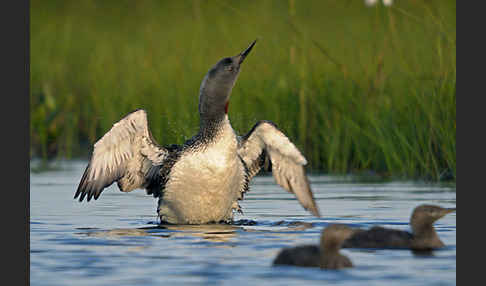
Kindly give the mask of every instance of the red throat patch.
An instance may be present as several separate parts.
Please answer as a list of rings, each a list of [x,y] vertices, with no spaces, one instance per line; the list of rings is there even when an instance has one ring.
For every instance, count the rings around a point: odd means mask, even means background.
[[[229,105],[229,101],[227,101],[225,105],[225,114],[229,113],[228,112]]]

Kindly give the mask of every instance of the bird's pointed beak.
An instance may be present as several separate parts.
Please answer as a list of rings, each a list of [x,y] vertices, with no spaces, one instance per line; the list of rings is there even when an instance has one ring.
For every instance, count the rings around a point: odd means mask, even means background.
[[[446,213],[444,214],[452,213],[450,212],[455,212],[456,210],[456,208],[446,208],[444,212]]]
[[[456,211],[456,208],[444,208],[440,213],[440,218],[441,218],[448,214]]]
[[[256,40],[254,41],[253,41],[247,49],[240,53],[237,57],[239,57],[238,63],[241,64],[250,52],[255,44],[257,40]]]

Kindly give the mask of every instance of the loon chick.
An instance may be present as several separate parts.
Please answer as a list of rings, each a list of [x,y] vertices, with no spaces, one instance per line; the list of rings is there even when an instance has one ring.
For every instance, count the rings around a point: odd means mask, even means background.
[[[199,99],[200,128],[198,133],[182,145],[160,146],[154,139],[149,128],[146,111],[141,108],[127,115],[118,122],[100,139],[94,144],[94,148],[90,161],[85,170],[74,197],[82,201],[87,195],[87,201],[98,198],[103,190],[116,181],[120,191],[129,192],[135,189],[144,189],[158,199],[157,212],[161,222],[176,224],[201,224],[232,221],[234,211],[242,212],[238,202],[249,188],[249,181],[263,168],[269,164],[276,182],[286,190],[293,193],[304,208],[316,216],[320,216],[303,166],[307,164],[307,160],[290,140],[271,121],[258,121],[245,136],[237,136],[228,119],[228,107],[231,92],[240,71],[240,66],[255,45],[256,39],[247,49],[235,56],[223,58],[213,66],[205,76],[200,86]]]
[[[321,234],[320,246],[314,245],[306,245],[283,249],[276,257],[273,263],[275,265],[287,265],[307,267],[319,267],[323,269],[338,269],[348,267],[353,267],[353,265],[349,258],[339,253],[343,241],[353,234],[356,231],[344,225],[338,224],[332,224],[323,230]]]
[[[447,214],[457,210],[454,208],[444,208],[434,205],[428,205],[424,204],[415,208],[412,214],[410,222],[412,233],[405,231],[391,229],[375,226],[368,230],[360,230],[344,242],[343,248],[387,248],[391,249],[396,248],[418,250],[431,250],[444,247],[444,243],[439,238],[433,226],[433,223]]]

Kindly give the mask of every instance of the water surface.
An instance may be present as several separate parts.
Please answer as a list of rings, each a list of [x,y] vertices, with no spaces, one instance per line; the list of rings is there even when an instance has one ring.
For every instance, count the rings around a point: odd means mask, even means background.
[[[321,230],[331,223],[343,223],[355,227],[367,228],[376,225],[408,230],[409,217],[413,208],[422,203],[437,204],[446,207],[456,207],[456,185],[405,181],[389,182],[369,181],[361,178],[313,175],[309,178],[323,218],[315,218],[303,209],[292,195],[276,185],[272,177],[264,176],[254,178],[242,204],[244,214],[236,214],[234,225],[176,226],[159,226],[156,215],[156,200],[141,190],[125,193],[119,192],[115,184],[105,190],[97,201],[80,203],[72,198],[87,161],[63,162],[59,169],[42,172],[31,172],[30,189],[30,285],[152,285],[171,284],[250,285],[321,285],[326,282],[344,285],[456,285],[456,213],[449,214],[435,224],[438,234],[447,247],[426,256],[415,254],[407,250],[377,250],[345,249],[341,251],[354,262],[355,268],[335,271],[284,266],[272,267],[272,261],[282,247],[318,242]]]

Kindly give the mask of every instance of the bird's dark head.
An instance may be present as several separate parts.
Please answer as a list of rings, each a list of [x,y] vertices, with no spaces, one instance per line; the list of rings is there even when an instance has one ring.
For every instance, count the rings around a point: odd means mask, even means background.
[[[355,233],[357,230],[342,224],[331,224],[323,230],[321,234],[320,249],[320,260],[319,264],[321,269],[337,269],[345,267],[352,267],[353,265],[349,258],[339,253],[341,247],[343,242]]]
[[[209,118],[223,116],[227,113],[230,95],[239,74],[241,65],[252,49],[256,42],[256,39],[247,49],[235,56],[223,58],[214,65],[205,76],[200,87],[199,104],[199,110],[201,117],[205,117]]]
[[[342,224],[331,224],[322,231],[321,236],[321,242],[320,246],[322,250],[331,251],[333,250],[338,251],[344,241],[354,234],[357,230]]]
[[[439,206],[433,205],[428,205],[424,204],[419,206],[415,208],[412,214],[410,223],[414,232],[426,226],[432,226],[433,223],[447,214],[455,211],[457,208],[443,208]]]

